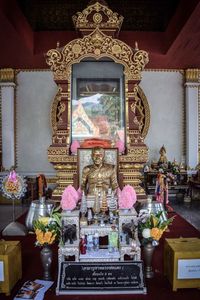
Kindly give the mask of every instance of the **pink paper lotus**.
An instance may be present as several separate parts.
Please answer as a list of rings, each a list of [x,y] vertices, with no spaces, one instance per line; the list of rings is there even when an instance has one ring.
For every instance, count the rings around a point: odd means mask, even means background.
[[[80,187],[79,188],[77,191],[78,197],[78,201],[81,200],[82,196],[82,191]]]
[[[122,153],[126,150],[125,149],[124,142],[122,140],[118,140],[115,145],[116,148],[118,148],[119,152]]]
[[[117,194],[118,192],[118,198],[119,208],[122,209],[128,209],[132,208],[135,203],[137,200],[136,192],[135,191],[133,187],[129,185],[126,185],[122,190],[122,191],[118,188]]]
[[[73,154],[77,154],[77,149],[80,148],[80,143],[76,140],[74,140],[71,145],[70,149],[72,153]]]
[[[79,195],[75,189],[72,185],[68,185],[70,186],[66,187],[62,195],[61,202],[61,206],[63,210],[71,210],[75,209],[77,203],[79,199]]]
[[[8,181],[14,182],[14,184],[17,180],[17,176],[15,170],[12,170],[9,174]]]

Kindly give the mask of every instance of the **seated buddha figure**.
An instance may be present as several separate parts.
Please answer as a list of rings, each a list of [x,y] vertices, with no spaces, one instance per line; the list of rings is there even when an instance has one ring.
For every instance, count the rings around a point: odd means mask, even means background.
[[[108,189],[111,188],[114,192],[118,187],[116,169],[114,165],[110,164],[104,162],[105,152],[106,151],[102,148],[100,147],[96,147],[92,149],[92,156],[93,164],[85,167],[83,169],[82,175],[81,190],[85,192],[85,195],[95,195],[96,191],[101,192],[108,193]]]
[[[160,150],[159,153],[160,153],[160,157],[158,162],[159,166],[161,164],[167,164],[168,162],[168,160],[166,156],[166,150],[164,146],[165,145],[163,145]]]

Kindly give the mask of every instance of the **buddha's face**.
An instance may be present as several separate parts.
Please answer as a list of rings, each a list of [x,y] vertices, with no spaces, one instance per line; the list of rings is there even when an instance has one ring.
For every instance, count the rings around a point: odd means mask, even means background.
[[[104,157],[104,150],[102,149],[97,149],[93,151],[92,156],[93,161],[95,165],[101,165],[103,161]]]

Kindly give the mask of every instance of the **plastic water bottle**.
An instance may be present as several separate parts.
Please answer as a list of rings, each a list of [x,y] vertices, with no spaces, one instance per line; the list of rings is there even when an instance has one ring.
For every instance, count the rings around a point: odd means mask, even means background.
[[[80,240],[80,253],[82,254],[86,254],[86,239],[85,235],[83,235]]]
[[[97,231],[94,235],[93,239],[94,251],[98,251],[99,249],[99,235]]]
[[[94,249],[93,244],[93,235],[91,234],[87,236],[87,249],[88,251],[92,251]]]

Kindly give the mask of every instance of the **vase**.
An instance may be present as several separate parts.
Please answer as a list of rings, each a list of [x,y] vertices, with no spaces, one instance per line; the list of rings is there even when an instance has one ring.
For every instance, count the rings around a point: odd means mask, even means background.
[[[43,268],[43,279],[46,280],[51,280],[51,273],[52,257],[52,250],[49,245],[44,245],[40,253],[41,260]]]
[[[154,276],[154,274],[152,266],[152,261],[153,255],[155,248],[152,244],[153,243],[146,243],[148,244],[144,245],[143,250],[144,265],[145,273],[145,277],[148,278],[153,278]]]

